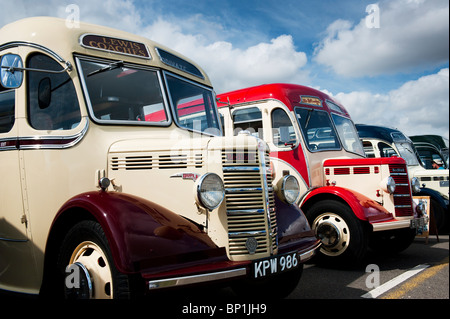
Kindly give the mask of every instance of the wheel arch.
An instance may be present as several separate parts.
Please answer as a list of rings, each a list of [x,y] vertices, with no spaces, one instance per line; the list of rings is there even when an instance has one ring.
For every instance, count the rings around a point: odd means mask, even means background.
[[[328,187],[322,187],[311,190],[304,198],[300,204],[300,206],[305,213],[306,214],[311,207],[318,202],[324,200],[333,200],[344,204],[349,207],[358,219],[369,222],[368,223],[385,220],[392,219],[392,214],[387,211],[382,205],[359,193],[349,189],[333,186]]]
[[[45,292],[46,282],[52,282],[51,278],[57,270],[56,263],[63,239],[69,230],[80,221],[91,220],[98,222],[104,231],[109,244],[114,264],[120,272],[128,274],[138,273],[141,269],[141,262],[169,254],[174,255],[215,248],[215,244],[210,240],[206,233],[201,230],[199,226],[175,213],[153,202],[128,194],[100,191],[80,194],[68,200],[59,210],[53,222],[49,232],[45,253],[43,287]]]

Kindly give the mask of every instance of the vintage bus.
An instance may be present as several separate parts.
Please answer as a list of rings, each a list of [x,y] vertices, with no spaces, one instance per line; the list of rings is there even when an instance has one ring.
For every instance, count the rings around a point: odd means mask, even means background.
[[[259,293],[269,297],[285,295],[298,285],[304,262],[309,259],[320,245],[301,210],[274,193],[267,144],[262,140],[244,135],[229,138],[222,135],[214,92],[208,76],[193,62],[173,51],[148,39],[110,28],[83,23],[73,28],[66,26],[64,19],[37,17],[17,21],[0,28],[0,163],[0,290],[46,296],[64,296],[68,298],[126,298],[151,294],[163,288],[227,281],[240,293]],[[296,189],[291,187],[278,191],[295,196]]]
[[[387,127],[375,125],[356,124],[357,131],[363,143],[364,151],[368,157],[385,157],[398,156],[404,158],[407,164],[410,175],[417,178],[421,186],[419,192],[413,194],[419,196],[430,196],[430,215],[431,219],[430,223],[433,227],[429,231],[437,231],[441,233],[448,230],[449,188],[449,170],[439,151],[432,145],[428,145],[428,152],[420,156],[411,139],[406,136],[399,130]],[[442,169],[433,169],[431,162],[439,160],[443,165]]]
[[[311,226],[322,242],[319,255],[325,260],[340,263],[352,263],[361,261],[369,248],[388,251],[401,251],[408,247],[415,237],[416,228],[424,225],[423,204],[417,210],[412,198],[411,184],[405,161],[401,158],[365,158],[363,148],[353,123],[346,109],[331,97],[320,91],[300,85],[275,83],[257,86],[220,94],[218,106],[223,118],[223,124],[226,136],[231,137],[243,130],[266,141],[269,145],[275,184],[286,174],[296,176],[300,184],[300,196],[295,200],[307,216]],[[417,181],[413,180],[412,185],[418,187]]]

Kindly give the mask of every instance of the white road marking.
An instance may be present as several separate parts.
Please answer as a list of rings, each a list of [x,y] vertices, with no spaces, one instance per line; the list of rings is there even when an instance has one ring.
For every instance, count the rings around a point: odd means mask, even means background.
[[[421,264],[392,279],[376,288],[361,296],[361,297],[366,298],[376,298],[386,292],[398,285],[404,281],[415,275],[429,267],[430,265],[425,264]]]

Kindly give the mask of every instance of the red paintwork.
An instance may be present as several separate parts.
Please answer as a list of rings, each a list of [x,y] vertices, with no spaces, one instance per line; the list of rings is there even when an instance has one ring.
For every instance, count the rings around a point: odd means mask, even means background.
[[[308,107],[324,110],[331,111],[325,103],[323,103],[325,100],[329,100],[338,105],[342,110],[344,115],[349,116],[347,110],[337,101],[328,95],[318,90],[309,87],[294,84],[276,83],[272,84],[268,84],[241,89],[217,95],[221,102],[228,103],[231,105],[261,100],[272,99],[278,100],[285,104],[293,112],[294,107],[300,105],[300,95],[308,95],[318,97],[322,100],[322,106],[313,106],[308,104]],[[218,102],[219,107],[227,105]]]
[[[405,165],[406,161],[400,157],[381,157],[377,158],[365,158],[343,159],[329,159],[325,160],[323,165],[324,167],[341,166],[351,166],[374,165],[382,165],[397,164],[401,164]]]
[[[393,215],[380,204],[373,200],[357,192],[350,189],[334,186],[324,186],[319,188],[316,188],[309,192],[303,201],[301,206],[308,205],[308,200],[313,200],[315,196],[325,194],[334,195],[343,199],[347,203],[358,218],[365,221],[369,221],[370,223],[377,222],[394,220]]]
[[[308,187],[311,187],[309,177],[308,167],[307,167],[304,153],[302,147],[298,147],[290,151],[276,152],[270,153],[270,157],[275,157],[280,159],[288,163],[294,167],[297,172],[301,175]]]

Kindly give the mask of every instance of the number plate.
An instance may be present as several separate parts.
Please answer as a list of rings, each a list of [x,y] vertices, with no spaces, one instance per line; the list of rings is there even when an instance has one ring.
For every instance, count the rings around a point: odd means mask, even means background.
[[[280,255],[265,259],[253,262],[253,276],[255,279],[258,278],[266,277],[270,275],[276,274],[297,268],[300,264],[299,258],[297,252],[293,252],[288,254]]]

